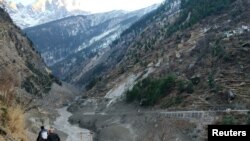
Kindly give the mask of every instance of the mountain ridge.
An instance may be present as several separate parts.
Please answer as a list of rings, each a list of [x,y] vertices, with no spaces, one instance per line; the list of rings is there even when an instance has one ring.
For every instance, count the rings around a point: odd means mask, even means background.
[[[36,1],[32,4],[28,5],[24,5],[20,3],[11,2],[7,0],[3,0],[1,3],[5,9],[7,9],[8,12],[14,20],[14,21],[19,27],[23,29],[29,27],[45,23],[59,19],[74,15],[85,15],[90,13],[85,11],[80,10],[76,10],[70,11],[68,10],[66,5],[60,0],[50,0],[52,1],[46,0],[39,0]]]
[[[82,83],[87,81],[94,71],[100,70],[89,84],[89,90],[88,95],[109,97],[114,95],[114,99],[124,98],[129,100],[135,101],[143,105],[158,106],[164,108],[178,107],[185,108],[193,108],[192,103],[198,107],[201,108],[211,105],[225,105],[233,107],[238,104],[243,107],[248,107],[248,98],[245,98],[249,90],[249,77],[246,72],[250,70],[246,56],[248,49],[243,49],[244,44],[248,44],[249,30],[249,13],[246,9],[250,2],[245,1],[229,0],[213,2],[191,0],[189,1],[179,1],[181,11],[177,9],[175,14],[165,17],[166,13],[171,13],[168,6],[164,5],[158,14],[150,16],[153,20],[143,28],[138,30],[136,24],[141,25],[146,22],[138,21],[135,25],[132,30],[128,30],[125,37],[117,40],[114,44],[113,50],[110,51],[108,56],[85,75],[82,79]],[[228,97],[234,97],[235,93],[238,95],[236,100],[232,101]],[[199,5],[207,6],[203,9],[198,9]],[[114,93],[118,91],[122,91],[118,97]],[[239,61],[242,65],[241,70],[238,65]],[[112,61],[116,56],[118,61]],[[167,90],[160,88],[169,87]],[[232,78],[227,74],[233,74]],[[193,5],[198,5],[194,9]],[[139,34],[134,34],[137,30]],[[246,102],[241,103],[242,99]],[[164,86],[169,83],[170,86]],[[167,1],[170,2],[178,2],[176,1]],[[237,21],[233,20],[237,17]],[[173,3],[172,5],[178,6]],[[201,93],[205,94],[200,96]]]
[[[159,5],[155,5],[150,7],[139,10],[132,12],[116,11],[108,12],[100,14],[96,14],[81,16],[75,16],[55,21],[34,27],[28,28],[24,30],[34,43],[39,51],[42,55],[48,65],[52,67],[55,75],[60,76],[68,76],[69,71],[73,72],[72,67],[78,66],[82,63],[84,63],[99,53],[105,52],[104,48],[109,48],[109,44],[114,40],[119,37],[119,34],[146,13],[156,8]],[[53,42],[50,38],[54,38]],[[67,69],[71,68],[70,70]]]

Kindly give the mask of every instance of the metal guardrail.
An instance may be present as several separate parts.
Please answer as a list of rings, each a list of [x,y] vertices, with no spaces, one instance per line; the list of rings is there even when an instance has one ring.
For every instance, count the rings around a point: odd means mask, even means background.
[[[86,115],[92,116],[91,115],[107,116],[124,115],[136,115],[140,114],[141,115],[145,114],[146,115],[148,114],[161,115],[167,118],[174,118],[191,119],[197,119],[209,117],[211,115],[217,114],[220,113],[239,112],[250,112],[250,110],[246,109],[232,109],[234,110],[228,108],[228,109],[209,110],[193,110],[175,111],[158,110],[154,111],[139,111],[138,109],[138,112],[129,112],[111,113],[113,114],[106,113],[100,112],[102,113],[87,113]]]

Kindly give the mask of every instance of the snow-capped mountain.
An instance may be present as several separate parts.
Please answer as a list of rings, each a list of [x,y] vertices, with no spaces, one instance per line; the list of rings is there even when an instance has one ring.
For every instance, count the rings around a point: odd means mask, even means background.
[[[68,74],[74,72],[75,69],[79,69],[80,66],[85,66],[87,62],[99,55],[102,54],[111,43],[120,36],[121,33],[141,17],[150,11],[157,8],[158,4],[153,6],[132,12],[118,11],[114,11],[103,13],[96,14],[75,16],[69,17],[37,26],[28,28],[24,30],[27,35],[33,42],[36,46],[38,50],[41,54],[45,61],[52,69],[55,74],[61,77],[67,77]]]
[[[33,26],[38,25],[52,21],[70,16],[77,15],[85,15],[90,13],[84,11],[78,10],[73,10],[68,8],[69,6],[70,5],[74,5],[72,0],[70,4],[63,1],[65,0],[37,0],[33,3],[29,5],[24,5],[20,3],[17,3],[6,0],[0,0],[0,2],[10,15],[14,22],[22,29]]]

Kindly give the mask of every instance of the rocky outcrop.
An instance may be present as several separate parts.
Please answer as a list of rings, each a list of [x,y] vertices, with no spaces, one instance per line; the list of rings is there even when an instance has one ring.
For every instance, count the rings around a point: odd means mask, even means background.
[[[1,49],[0,56],[0,74],[1,72],[0,79],[5,79],[2,77],[8,77],[8,75],[13,78],[16,83],[16,87],[25,89],[29,93],[37,95],[41,95],[49,91],[54,78],[49,72],[40,55],[36,51],[33,46],[33,44],[17,26],[13,24],[12,20],[6,12],[2,9],[0,9],[0,26],[1,24],[0,31],[0,51]]]
[[[17,26],[15,25],[10,17],[4,9],[0,8],[0,140],[11,141],[22,140],[26,140],[24,120],[24,113],[33,108],[40,103],[33,103],[35,100],[40,99],[49,93],[53,83],[57,80],[53,75],[51,75],[49,70],[46,66],[41,57],[36,51],[33,46],[33,44]],[[57,82],[59,83],[59,79]]]

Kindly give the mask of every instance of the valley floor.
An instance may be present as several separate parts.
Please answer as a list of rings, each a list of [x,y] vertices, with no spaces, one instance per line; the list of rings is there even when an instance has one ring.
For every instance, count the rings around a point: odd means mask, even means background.
[[[28,134],[31,140],[35,140],[39,131],[39,127],[43,124],[48,128],[51,126],[55,127],[60,136],[63,141],[177,141],[175,140],[184,141],[192,141],[196,140],[199,141],[206,140],[207,134],[206,128],[208,124],[213,124],[219,121],[223,115],[234,113],[245,115],[249,112],[249,110],[239,109],[228,109],[223,107],[215,109],[207,110],[164,110],[156,108],[145,108],[138,106],[135,104],[127,104],[122,100],[118,100],[115,102],[109,102],[114,100],[107,98],[88,98],[84,96],[79,97],[76,92],[72,92],[72,88],[66,87],[59,87],[54,85],[50,95],[44,99],[42,103],[46,101],[47,105],[32,111],[27,114],[28,120]],[[61,95],[59,100],[57,95]]]
[[[194,110],[188,111],[172,111],[162,110],[150,108],[143,108],[130,104],[125,103],[121,101],[110,105],[108,99],[79,99],[67,109],[73,113],[73,114],[69,119],[70,122],[74,124],[79,124],[80,127],[85,128],[92,129],[95,133],[95,140],[102,141],[147,141],[167,141],[176,140],[191,141],[195,140],[199,141],[201,140],[205,140],[207,136],[206,133],[207,133],[206,129],[207,125],[212,124],[220,119],[222,115],[230,113],[246,114],[249,110],[240,110],[222,109],[203,111],[198,111]]]

